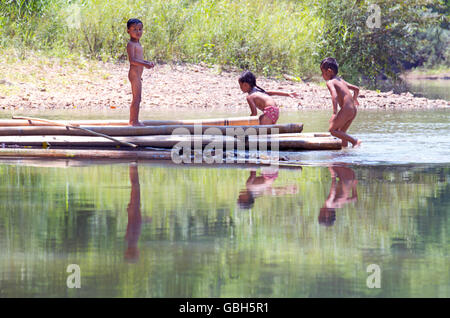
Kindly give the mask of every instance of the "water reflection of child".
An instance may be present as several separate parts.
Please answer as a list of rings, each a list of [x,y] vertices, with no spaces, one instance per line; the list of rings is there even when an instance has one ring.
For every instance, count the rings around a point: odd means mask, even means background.
[[[330,226],[334,224],[336,218],[335,209],[343,207],[343,205],[351,202],[355,202],[358,200],[356,187],[357,183],[354,171],[347,167],[330,166],[328,168],[331,174],[332,180],[330,192],[323,206],[320,210],[320,213],[318,219],[320,224],[327,226]],[[336,178],[340,179],[336,185]]]
[[[260,176],[256,176],[256,171],[252,170],[248,179],[247,180],[245,189],[241,191],[237,201],[238,204],[241,209],[249,209],[253,207],[255,199],[260,196],[267,195],[277,196],[281,195],[297,193],[297,187],[293,185],[282,187],[272,187],[273,182],[277,179],[278,175],[278,171],[263,170]]]
[[[142,222],[140,206],[140,187],[138,171],[138,167],[135,165],[131,165],[129,168],[129,176],[131,184],[131,188],[130,201],[127,208],[128,216],[128,221],[126,234],[125,239],[127,243],[127,249],[124,258],[130,262],[134,262],[138,261],[139,257],[138,241],[141,233],[141,228]]]

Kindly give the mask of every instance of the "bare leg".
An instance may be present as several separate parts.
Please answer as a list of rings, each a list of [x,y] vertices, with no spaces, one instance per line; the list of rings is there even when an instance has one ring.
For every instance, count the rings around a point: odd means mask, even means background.
[[[271,118],[264,114],[259,117],[259,121],[260,125],[272,125],[273,123]]]
[[[349,135],[339,130],[334,129],[330,129],[330,133],[334,136],[341,139],[343,141],[343,145],[347,143],[348,146],[348,142],[351,142],[353,146],[353,147],[357,147],[361,145],[361,141],[352,137]]]
[[[127,210],[128,214],[128,221],[125,239],[127,243],[127,249],[124,256],[129,261],[137,261],[139,257],[138,243],[141,232],[142,219],[140,205],[140,185],[139,180],[138,167],[134,165],[130,165],[129,170],[129,175],[131,186],[130,200],[128,206]]]
[[[350,125],[353,121],[355,118],[357,114],[357,109],[355,106],[355,110],[354,115],[350,122],[349,121],[348,126],[344,127],[345,128],[344,132],[346,132],[348,129]],[[356,147],[359,147],[362,143],[363,142],[359,139],[355,139],[357,140],[356,146],[354,143],[353,145],[354,149]]]
[[[344,148],[348,147],[348,141],[346,140],[342,140],[342,147]]]
[[[349,108],[342,108],[333,120],[330,125],[329,132],[334,136],[341,139],[343,141],[343,145],[349,142],[353,143],[353,147],[359,146],[362,142],[352,137],[340,129],[343,129],[349,120],[351,121],[354,117],[354,113],[353,109]]]
[[[346,133],[349,127],[355,118],[357,113],[357,111],[355,108],[355,112],[352,118],[348,121],[347,122],[342,128],[343,129],[339,129],[339,130],[344,132],[345,133]],[[342,147],[348,147],[348,142],[346,141],[342,141]]]
[[[139,110],[141,99],[142,87],[142,83],[140,79],[141,78],[135,78],[134,76],[130,76],[129,78],[131,83],[132,93],[133,96],[130,108],[130,117],[129,124],[133,126],[142,126],[143,124],[139,122],[138,117],[139,119]]]

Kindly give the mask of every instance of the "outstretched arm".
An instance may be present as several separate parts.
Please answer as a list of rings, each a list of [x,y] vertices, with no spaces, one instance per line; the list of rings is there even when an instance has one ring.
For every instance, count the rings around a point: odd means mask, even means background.
[[[265,92],[270,96],[277,95],[277,96],[281,96],[292,97],[292,98],[300,96],[299,95],[299,94],[295,92],[288,93],[284,92],[276,91],[269,91]]]
[[[132,43],[128,43],[127,46],[127,52],[130,64],[130,65],[141,66],[148,68],[154,67],[154,63],[153,62],[149,62],[145,60],[137,58],[136,58],[134,45]]]

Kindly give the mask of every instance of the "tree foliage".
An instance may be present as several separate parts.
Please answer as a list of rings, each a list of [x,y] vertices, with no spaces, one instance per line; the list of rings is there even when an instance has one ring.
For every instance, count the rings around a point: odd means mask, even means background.
[[[127,39],[125,24],[130,17],[139,17],[144,23],[146,32],[142,40],[145,46],[146,58],[166,62],[170,61],[213,64],[223,67],[247,68],[265,75],[277,75],[288,73],[304,78],[319,74],[318,65],[325,56],[334,56],[340,64],[342,75],[355,83],[377,86],[377,80],[389,78],[395,81],[404,69],[419,66],[449,65],[449,31],[448,27],[449,3],[443,0],[372,0],[282,0],[278,1],[260,0],[201,0],[195,1],[177,0],[5,0],[0,3],[0,45],[42,50],[63,56],[69,53],[81,54],[94,58],[118,60],[125,57],[125,46]],[[375,4],[380,8],[380,27],[370,28],[367,23],[373,13],[369,8]]]
[[[322,52],[324,56],[333,56],[339,61],[343,74],[357,82],[364,81],[374,85],[379,78],[390,78],[395,80],[402,70],[406,68],[419,65],[426,60],[427,49],[435,39],[424,35],[428,30],[432,30],[437,27],[443,15],[435,12],[432,8],[442,8],[436,4],[429,8],[431,1],[425,0],[413,0],[409,1],[397,0],[357,1],[325,0],[320,3],[322,16],[326,20],[324,45]],[[369,8],[373,4],[377,5],[379,9],[380,26],[374,27],[368,24],[368,20],[373,18],[374,11]],[[437,44],[435,55],[443,54],[444,49],[443,44]]]

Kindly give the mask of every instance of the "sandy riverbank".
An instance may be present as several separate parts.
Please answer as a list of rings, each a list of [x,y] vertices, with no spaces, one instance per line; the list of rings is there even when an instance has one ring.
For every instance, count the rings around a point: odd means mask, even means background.
[[[110,63],[57,59],[34,59],[22,61],[7,61],[4,56],[0,61],[0,109],[20,112],[29,111],[68,109],[93,112],[106,109],[122,111],[127,111],[131,100],[131,90],[127,77],[128,63]],[[238,72],[224,72],[220,74],[213,69],[196,65],[165,65],[157,65],[153,70],[144,70],[143,81],[143,92],[141,108],[147,112],[153,109],[173,109],[180,108],[207,109],[211,110],[218,109],[222,111],[241,109],[248,109],[244,95],[240,90],[237,82]],[[276,97],[276,102],[284,109],[294,110],[299,109],[331,109],[331,100],[326,86],[313,83],[303,83],[259,77],[257,81],[258,85],[268,90],[296,91],[301,95],[299,99]],[[391,92],[383,93],[361,89],[360,98],[360,108],[375,109],[420,109],[449,107],[450,103],[444,100],[431,100],[424,98],[417,98],[409,93],[398,95]]]

